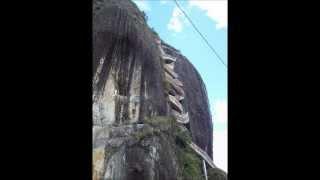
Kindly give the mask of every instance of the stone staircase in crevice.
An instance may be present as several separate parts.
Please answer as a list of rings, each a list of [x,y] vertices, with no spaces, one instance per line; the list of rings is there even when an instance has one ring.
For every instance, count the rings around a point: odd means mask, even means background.
[[[170,84],[170,89],[168,93],[168,99],[171,109],[171,114],[175,117],[177,122],[181,124],[180,128],[182,128],[186,130],[188,129],[183,126],[189,123],[189,116],[188,112],[185,111],[182,104],[182,100],[184,99],[185,95],[185,93],[183,89],[183,83],[178,79],[179,75],[175,72],[174,73],[174,68],[176,60],[176,58],[169,56],[171,55],[166,54],[163,48],[167,48],[161,44],[161,40],[156,38],[156,42],[161,53],[161,58],[163,62],[164,66],[165,81]],[[211,157],[203,150],[197,145],[193,142],[192,142],[190,143],[189,144],[190,148],[194,150],[211,168],[216,168],[216,167]]]
[[[174,68],[176,60],[177,59],[165,53],[166,52],[162,49],[161,40],[157,39],[156,41],[161,54],[161,60],[163,61],[165,78],[166,83],[170,84],[170,89],[168,95],[168,99],[171,109],[171,115],[173,115],[179,123],[184,124],[190,123],[189,122],[189,115],[184,109],[181,101],[185,98],[185,93],[182,87],[183,87],[183,83],[178,79],[178,75],[175,71],[174,73]]]

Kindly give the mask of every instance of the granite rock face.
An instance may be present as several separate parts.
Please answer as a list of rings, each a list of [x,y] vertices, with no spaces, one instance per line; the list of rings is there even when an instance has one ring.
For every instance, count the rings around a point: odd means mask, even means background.
[[[94,0],[93,5],[93,77],[92,81],[93,95],[93,180],[149,180],[204,179],[201,163],[201,159],[186,146],[186,142],[193,141],[212,158],[212,123],[206,90],[199,74],[189,61],[179,51],[163,42],[154,31],[148,27],[144,14],[129,0]]]

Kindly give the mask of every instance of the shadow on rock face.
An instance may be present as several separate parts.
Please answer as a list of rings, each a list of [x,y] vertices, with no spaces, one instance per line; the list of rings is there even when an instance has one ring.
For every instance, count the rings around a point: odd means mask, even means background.
[[[148,171],[150,175],[150,172],[152,172],[148,169],[152,167],[151,164],[148,163],[148,159],[145,157],[149,157],[148,156],[144,151],[142,148],[136,147],[128,151],[127,164],[128,168],[127,169],[127,180],[135,180],[137,179],[146,180],[150,177],[148,177]]]

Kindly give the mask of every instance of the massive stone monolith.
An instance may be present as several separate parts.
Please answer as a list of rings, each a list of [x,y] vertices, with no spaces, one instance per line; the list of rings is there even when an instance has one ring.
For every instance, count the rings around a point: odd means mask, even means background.
[[[189,180],[205,179],[202,163],[202,158],[190,148],[189,144],[193,142],[204,151],[207,156],[212,158],[212,121],[205,86],[199,74],[190,62],[179,51],[162,41],[155,31],[148,27],[144,13],[140,12],[134,3],[129,0],[94,0],[93,5],[93,77],[92,81],[93,93],[93,180]],[[209,179],[226,179],[225,173],[207,165]]]

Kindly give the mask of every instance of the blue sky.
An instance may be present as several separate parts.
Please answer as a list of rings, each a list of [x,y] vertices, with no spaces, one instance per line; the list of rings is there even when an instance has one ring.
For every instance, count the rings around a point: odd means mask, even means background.
[[[148,17],[148,22],[149,26],[154,28],[163,40],[177,49],[179,49],[183,55],[187,57],[196,68],[200,74],[207,88],[210,105],[214,123],[214,132],[213,136],[214,144],[214,161],[217,166],[227,171],[227,70],[201,38],[184,16],[180,10],[176,6],[173,0],[135,0],[135,2],[141,10],[145,11]],[[227,65],[227,0],[212,0],[208,1],[190,0],[179,0],[180,5],[193,21],[198,28],[216,50],[223,60]]]

